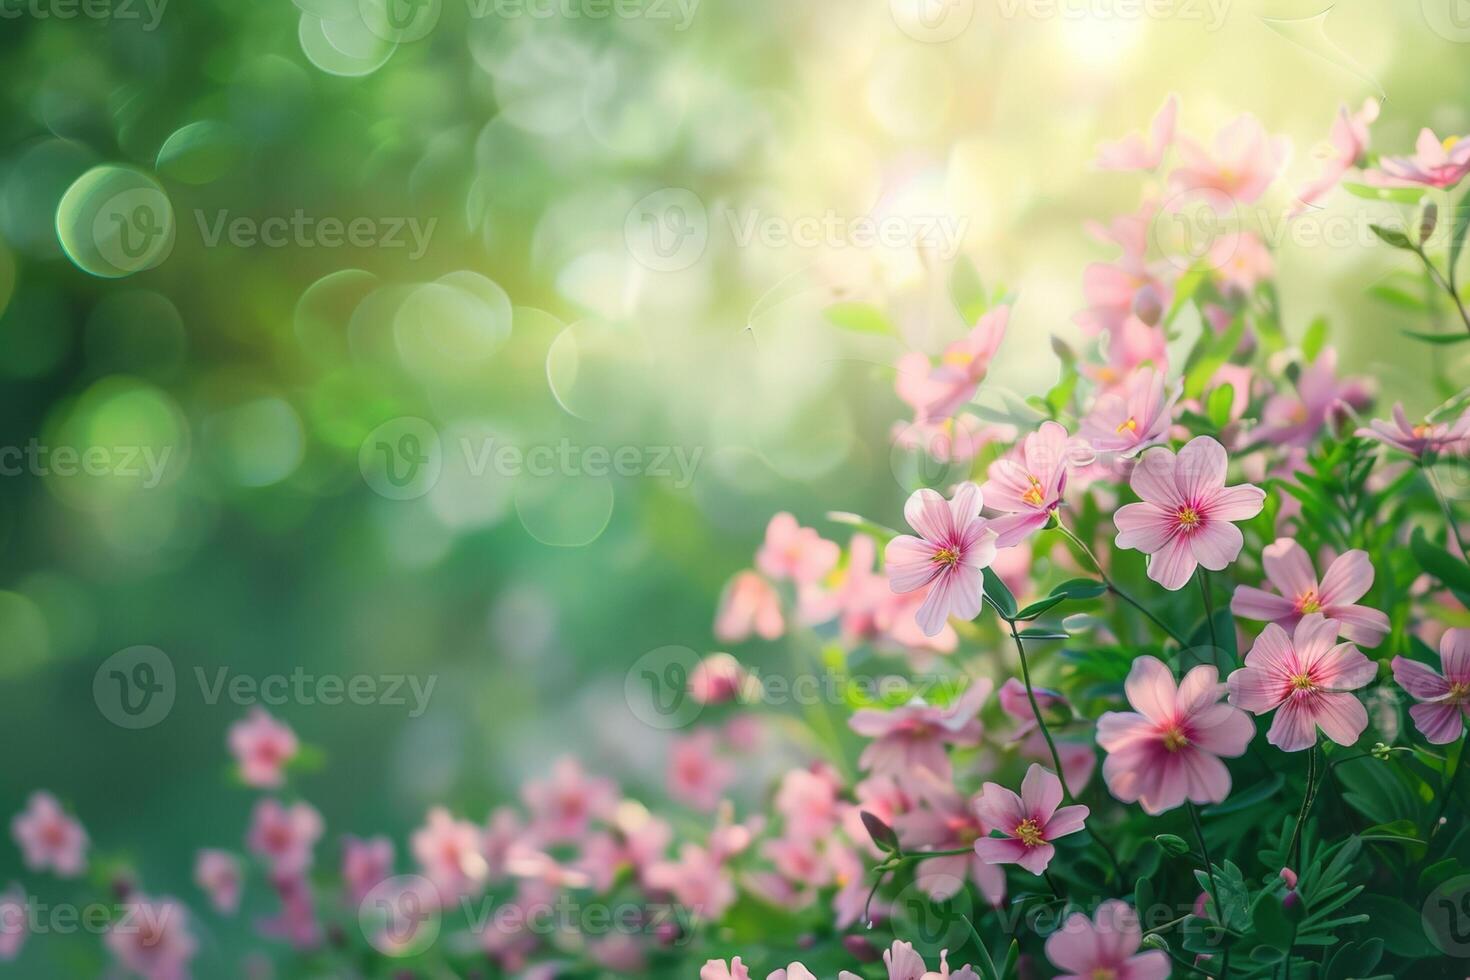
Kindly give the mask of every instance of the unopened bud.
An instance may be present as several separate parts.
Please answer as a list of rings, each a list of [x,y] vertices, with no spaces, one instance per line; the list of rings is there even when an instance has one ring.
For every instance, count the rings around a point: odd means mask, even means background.
[[[1438,205],[1431,200],[1425,206],[1422,213],[1419,231],[1419,241],[1421,245],[1429,241],[1438,224]]]
[[[1382,742],[1377,742],[1370,751],[1372,756],[1379,761],[1387,761],[1391,754],[1391,748],[1386,744]]]
[[[863,809],[860,813],[861,821],[876,846],[886,852],[897,853],[901,850],[896,833],[891,826],[875,815]]]
[[[1051,338],[1051,346],[1055,354],[1065,363],[1069,364],[1076,361],[1076,353],[1068,343],[1057,336],[1053,335]]]
[[[1288,889],[1294,889],[1298,882],[1298,876],[1292,869],[1284,867],[1279,870],[1279,876],[1285,883]]]
[[[1132,307],[1133,313],[1141,321],[1150,326],[1157,326],[1164,314],[1162,299],[1157,289],[1151,284],[1146,284],[1135,292]]]
[[[1154,840],[1166,853],[1172,856],[1180,856],[1189,852],[1189,845],[1183,838],[1172,834],[1161,834],[1155,836]]]
[[[1169,944],[1161,935],[1155,934],[1150,934],[1143,937],[1141,944],[1144,948],[1169,951]]]

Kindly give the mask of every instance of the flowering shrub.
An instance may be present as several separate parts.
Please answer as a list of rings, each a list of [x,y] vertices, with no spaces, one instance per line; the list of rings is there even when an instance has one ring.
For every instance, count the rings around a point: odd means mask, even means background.
[[[1211,143],[1176,133],[1180,106],[1171,99],[1148,132],[1103,148],[1100,167],[1145,174],[1146,204],[1100,233],[1123,255],[1085,270],[1087,353],[1059,346],[1061,378],[1049,392],[1001,414],[982,407],[992,359],[1007,339],[1012,299],[961,266],[951,292],[972,329],[936,359],[914,350],[897,359],[894,392],[915,418],[899,428],[898,449],[923,453],[941,475],[887,514],[774,515],[749,569],[734,570],[712,619],[718,641],[742,646],[651,677],[697,728],[669,735],[666,811],[656,811],[568,757],[481,822],[436,806],[402,847],[385,837],[331,836],[315,806],[292,793],[290,774],[306,747],[286,722],[256,708],[227,733],[241,783],[256,796],[240,835],[196,855],[197,896],[160,896],[122,856],[95,857],[91,836],[51,791],[36,791],[11,826],[28,869],[112,890],[103,943],[120,969],[155,980],[187,976],[209,917],[238,915],[244,891],[270,890],[277,910],[256,924],[262,937],[298,951],[299,976],[657,976],[728,980],[764,978],[1241,977],[1450,976],[1451,957],[1470,954],[1470,845],[1462,767],[1470,702],[1470,572],[1458,517],[1470,440],[1470,391],[1454,392],[1425,420],[1373,418],[1368,381],[1339,377],[1324,325],[1313,325],[1292,348],[1266,244],[1247,227],[1228,228],[1182,255],[1156,228],[1192,206],[1221,215],[1258,201],[1277,179],[1290,147],[1249,116],[1228,124]],[[1374,226],[1385,244],[1412,253],[1469,331],[1456,280],[1470,209],[1455,211],[1443,256],[1434,250],[1441,209],[1421,192],[1454,188],[1470,171],[1470,144],[1424,132],[1412,157],[1368,153],[1373,106],[1338,117],[1323,175],[1297,195],[1305,210],[1356,169],[1355,194],[1419,207],[1417,227]],[[754,665],[772,648],[791,652],[797,675],[832,681],[798,713],[764,708],[771,689]],[[11,958],[28,938],[28,895],[19,883],[0,896],[0,956]],[[761,756],[800,753],[763,802],[736,788]],[[1466,336],[1425,332],[1437,344]]]

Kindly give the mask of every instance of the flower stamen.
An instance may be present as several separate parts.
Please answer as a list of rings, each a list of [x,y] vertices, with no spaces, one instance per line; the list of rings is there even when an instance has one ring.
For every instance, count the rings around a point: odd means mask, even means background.
[[[934,563],[948,567],[952,567],[958,564],[960,557],[959,551],[952,547],[946,547],[935,552],[932,558]]]
[[[1041,489],[1041,482],[1035,475],[1028,475],[1028,479],[1030,483],[1030,488],[1022,495],[1021,499],[1025,502],[1034,506],[1039,506],[1043,503],[1044,499]]]
[[[1014,834],[1026,847],[1035,847],[1045,843],[1039,826],[1036,820],[1029,818],[1024,820],[1015,828]]]
[[[1194,507],[1188,506],[1182,506],[1177,513],[1177,519],[1181,528],[1185,530],[1192,530],[1199,526],[1201,522],[1201,517],[1198,511]]]

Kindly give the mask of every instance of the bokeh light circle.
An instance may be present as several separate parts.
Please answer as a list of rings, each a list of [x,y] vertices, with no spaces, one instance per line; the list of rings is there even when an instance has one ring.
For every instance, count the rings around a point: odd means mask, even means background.
[[[298,37],[303,53],[312,64],[326,73],[347,77],[358,77],[371,74],[383,66],[392,56],[398,45],[371,32],[359,15],[338,20],[328,20],[303,12],[298,27]]]
[[[528,474],[517,479],[514,486],[514,506],[520,522],[529,535],[540,543],[556,547],[583,547],[598,539],[607,528],[615,505],[615,493],[611,480],[605,476],[571,475],[559,473],[543,476]]]
[[[56,234],[65,253],[81,270],[102,278],[119,278],[160,265],[172,251],[175,239],[175,220],[172,204],[160,185],[148,175],[128,167],[105,165],[91,169],[75,181],[62,198],[56,212]]]

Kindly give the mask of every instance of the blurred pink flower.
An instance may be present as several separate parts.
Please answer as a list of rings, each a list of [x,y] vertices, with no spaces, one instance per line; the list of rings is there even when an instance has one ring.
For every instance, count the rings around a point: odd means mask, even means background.
[[[737,892],[719,856],[695,844],[687,843],[682,846],[678,861],[662,861],[650,867],[645,877],[647,887],[669,891],[682,906],[709,920],[718,920],[736,900]]]
[[[714,629],[715,636],[722,642],[741,642],[749,638],[753,632],[768,641],[781,637],[785,627],[779,596],[774,587],[755,571],[746,570],[736,574],[726,586],[720,598]]]
[[[793,836],[788,834],[765,841],[761,846],[760,853],[772,863],[779,874],[803,889],[818,889],[830,884],[832,879],[832,868],[826,859],[821,840],[804,836]]]
[[[307,875],[300,873],[271,875],[271,884],[281,903],[276,914],[258,921],[257,928],[264,936],[284,940],[299,950],[314,950],[320,946],[324,938],[321,924],[317,915],[314,891]],[[421,879],[417,879],[425,888],[430,887]]]
[[[1262,425],[1269,440],[1275,444],[1305,445],[1314,439],[1326,423],[1334,407],[1340,402],[1358,410],[1366,407],[1370,399],[1369,389],[1362,380],[1354,378],[1338,379],[1336,375],[1337,354],[1334,348],[1328,347],[1323,349],[1315,362],[1303,368],[1296,382],[1296,393],[1281,390],[1267,400],[1262,412]]]
[[[1104,171],[1151,171],[1158,167],[1166,151],[1173,142],[1179,106],[1179,97],[1171,94],[1153,118],[1148,138],[1140,133],[1132,133],[1118,141],[1100,144],[1095,166]]]
[[[1111,794],[1124,803],[1138,802],[1151,816],[1182,806],[1186,799],[1201,804],[1221,802],[1230,793],[1231,777],[1220,757],[1237,757],[1245,753],[1256,728],[1245,712],[1220,701],[1227,691],[1214,666],[1197,665],[1177,685],[1169,668],[1157,658],[1146,656],[1135,659],[1125,685],[1132,712],[1106,712],[1098,720],[1097,741],[1108,754],[1102,770]]]
[[[756,554],[755,567],[770,579],[777,581],[789,579],[799,584],[811,583],[820,580],[835,567],[840,556],[840,549],[836,543],[821,538],[816,529],[800,526],[792,514],[781,512],[772,517],[767,527],[763,544]]]
[[[1470,172],[1470,140],[1452,135],[1442,140],[1429,127],[1420,131],[1413,156],[1386,156],[1379,159],[1377,168],[1366,171],[1364,175],[1365,182],[1374,186],[1399,187],[1425,186],[1446,189],[1454,187]]]
[[[689,676],[688,687],[689,694],[697,703],[709,705],[727,703],[741,698],[752,679],[736,658],[727,653],[719,652],[707,655],[699,662]]]
[[[262,707],[257,706],[252,708],[246,717],[234,723],[229,730],[228,739],[229,746],[237,761],[241,779],[246,785],[257,788],[279,788],[284,782],[283,767],[293,759],[298,751],[298,740],[291,728],[276,719]]]
[[[17,957],[29,933],[29,912],[27,896],[18,884],[12,883],[0,896],[0,961],[9,961]]]
[[[410,838],[410,851],[424,873],[447,900],[474,892],[485,880],[488,867],[481,851],[481,829],[469,820],[457,820],[445,807],[434,807],[428,812],[425,825],[416,830]]]
[[[977,973],[968,965],[952,972],[947,961],[947,950],[941,950],[939,971],[929,971],[924,960],[908,942],[895,940],[890,949],[884,952],[883,957],[888,980],[979,980]],[[843,970],[839,975],[839,980],[862,980],[857,975]]]
[[[776,970],[768,975],[767,980],[818,980],[804,965],[798,962],[793,962],[783,969]]]
[[[722,960],[710,960],[700,969],[699,980],[750,980],[749,970],[742,964],[741,958],[737,956],[727,963]]]
[[[1374,580],[1374,570],[1366,552],[1356,549],[1344,553],[1332,562],[1320,583],[1307,553],[1294,539],[1282,537],[1263,550],[1262,560],[1268,581],[1277,589],[1275,593],[1244,585],[1238,586],[1231,603],[1231,612],[1242,618],[1275,622],[1288,629],[1293,628],[1303,615],[1319,612],[1329,619],[1338,620],[1342,637],[1371,647],[1377,646],[1390,629],[1389,617],[1380,611],[1356,604],[1371,587]]]
[[[1432,744],[1448,744],[1460,738],[1470,714],[1470,629],[1455,628],[1446,631],[1440,642],[1440,653],[1443,671],[1442,675],[1425,664],[1398,655],[1392,660],[1394,680],[1412,697],[1421,702],[1408,709],[1420,733]]]
[[[1089,363],[1082,365],[1082,372],[1105,389],[1111,389],[1120,385],[1142,366],[1151,365],[1164,372],[1168,363],[1167,338],[1163,330],[1147,324],[1135,315],[1129,315],[1119,325],[1108,330],[1104,365]]]
[[[1051,749],[1038,725],[1023,683],[1013,676],[1003,683],[998,693],[998,699],[1003,711],[1018,722],[1010,740],[1020,743],[1020,752],[1023,757],[1049,765],[1053,763]],[[1085,789],[1096,766],[1096,755],[1091,741],[1078,741],[1054,732],[1054,741],[1062,767],[1062,778],[1074,797]],[[1050,708],[1060,706],[1070,708],[1066,699],[1059,693],[1041,688],[1032,688],[1043,714]]]
[[[619,975],[630,976],[644,975],[647,970],[647,955],[643,944],[631,933],[614,933],[590,939],[587,945],[588,955],[596,964]]]
[[[892,825],[906,854],[912,856],[925,850],[952,850],[971,847],[990,832],[976,813],[971,801],[962,795],[947,781],[926,770],[920,770],[908,779],[922,805],[894,818]],[[915,884],[935,901],[945,901],[963,889],[967,880],[972,880],[990,905],[999,909],[1005,900],[1006,884],[1004,871],[981,860],[977,853],[939,856],[921,860],[915,866]]]
[[[1111,980],[1166,980],[1171,971],[1168,955],[1159,949],[1137,953],[1142,940],[1142,932],[1136,912],[1124,902],[1116,899],[1101,903],[1093,919],[1075,912],[1046,940],[1045,951],[1048,959],[1061,971],[1057,980],[1096,980],[1105,976]]]
[[[896,363],[896,389],[900,398],[914,410],[916,423],[936,422],[950,417],[972,399],[1005,335],[1010,313],[1009,305],[1001,305],[985,313],[965,337],[948,345],[940,357],[938,365],[932,366],[927,356],[918,350],[905,355]]]
[[[1208,149],[1187,136],[1180,137],[1178,143],[1182,163],[1169,175],[1168,184],[1178,203],[1182,198],[1206,194],[1206,201],[1218,211],[1229,210],[1222,206],[1254,203],[1262,196],[1289,158],[1291,145],[1285,137],[1271,137],[1255,116],[1244,114],[1224,126],[1217,134],[1212,148]]]
[[[668,771],[668,789],[672,798],[700,811],[711,812],[716,809],[722,797],[737,775],[734,765],[717,754],[717,743],[714,731],[705,729],[675,741],[671,750]]]
[[[1114,514],[1117,547],[1137,549],[1149,555],[1147,575],[1170,591],[1182,588],[1200,564],[1213,572],[1223,569],[1236,559],[1243,545],[1242,533],[1231,522],[1251,519],[1262,510],[1265,495],[1261,489],[1251,485],[1225,486],[1227,458],[1224,448],[1211,437],[1199,436],[1192,440],[1176,454],[1160,446],[1147,451],[1134,469],[1129,484],[1142,501],[1125,505]]]
[[[854,788],[856,803],[842,808],[842,826],[848,837],[862,846],[874,857],[880,857],[883,853],[872,841],[861,816],[862,812],[866,811],[891,826],[904,813],[913,807],[914,801],[904,782],[891,774],[883,773],[874,775],[860,781]]]
[[[1126,458],[1131,458],[1149,446],[1166,441],[1172,421],[1173,406],[1178,397],[1177,390],[1171,395],[1166,392],[1166,381],[1162,373],[1151,367],[1144,367],[1131,375],[1121,389],[1100,394],[1091,412],[1081,423],[1080,434],[1097,452],[1115,452]]]
[[[1270,250],[1258,235],[1248,231],[1231,231],[1221,235],[1212,243],[1203,260],[1212,270],[1223,292],[1230,295],[1247,296],[1253,292],[1257,285],[1272,278],[1275,273],[1274,259]]]
[[[833,898],[833,909],[835,924],[839,930],[848,928],[860,920],[867,905],[867,897],[870,890],[867,880],[867,867],[855,850],[834,839],[827,844],[826,856],[832,871],[832,878],[837,890]]]
[[[932,421],[907,423],[899,422],[893,426],[893,441],[896,446],[912,450],[921,451],[937,462],[964,462],[972,459],[991,443],[1012,441],[1016,434],[1015,427],[1004,424],[987,424],[967,413]]]
[[[490,885],[501,881],[508,875],[508,865],[512,853],[520,844],[525,834],[525,829],[517,812],[509,806],[501,806],[492,811],[488,816],[481,841],[481,852],[486,862],[486,880]]]
[[[975,841],[975,852],[988,864],[1015,863],[1034,874],[1041,875],[1054,855],[1056,850],[1050,842],[1083,829],[1089,810],[1084,804],[1058,808],[1063,798],[1062,784],[1057,776],[1036,763],[1029,767],[1023,780],[1020,795],[994,782],[986,782],[974,805],[977,815],[989,827],[1003,834],[1002,838],[988,837]]]
[[[194,879],[199,888],[206,893],[215,909],[225,915],[232,915],[238,910],[243,882],[241,865],[237,856],[229,852],[216,849],[202,849],[197,853],[194,871]]]
[[[1267,625],[1245,658],[1245,666],[1233,672],[1228,679],[1230,703],[1258,715],[1279,708],[1266,740],[1284,751],[1297,751],[1316,745],[1318,727],[1333,741],[1345,746],[1355,743],[1369,723],[1366,709],[1351,692],[1373,681],[1378,668],[1350,643],[1336,643],[1340,624],[1315,612],[1302,617],[1291,636],[1275,622]]]
[[[797,768],[785,773],[774,797],[774,808],[784,818],[786,835],[796,838],[810,840],[825,838],[836,828],[841,816],[840,792],[842,788],[836,778],[828,772]]]
[[[1034,432],[1025,437],[1012,455],[997,460],[989,467],[987,480],[980,490],[990,507],[1005,515],[991,520],[990,525],[997,535],[996,547],[1009,549],[1045,525],[1060,505],[1062,492],[1065,488],[1068,464],[1074,453],[1073,444],[1064,427],[1053,421],[1046,421]]]
[[[268,862],[273,874],[280,876],[297,875],[311,867],[313,860],[312,850],[323,831],[323,821],[318,811],[304,800],[285,808],[277,799],[260,799],[254,807],[251,824],[246,840],[248,849]]]
[[[611,779],[587,776],[574,758],[564,757],[556,761],[547,780],[528,781],[522,788],[522,798],[531,812],[531,836],[544,843],[572,842],[582,836],[591,820],[609,818],[619,799],[616,785]]]
[[[931,589],[917,613],[918,624],[928,637],[938,635],[951,615],[968,621],[978,615],[982,606],[983,570],[995,557],[996,535],[979,515],[982,504],[981,489],[968,482],[960,485],[949,503],[932,489],[915,490],[905,505],[905,518],[921,537],[903,534],[889,541],[885,553],[885,563],[893,593],[909,593],[927,586]]]
[[[14,817],[11,824],[13,837],[20,848],[26,867],[33,871],[52,870],[58,877],[69,878],[82,874],[87,868],[86,852],[89,844],[88,836],[79,821],[67,815],[53,795],[44,790],[30,794],[26,809]]]
[[[341,874],[345,900],[350,907],[357,908],[372,889],[393,875],[394,845],[386,835],[363,839],[349,835],[344,837]]]
[[[1292,212],[1293,216],[1300,214],[1336,186],[1347,172],[1358,165],[1365,155],[1370,139],[1369,127],[1379,116],[1380,104],[1369,97],[1357,113],[1351,113],[1346,105],[1341,106],[1332,127],[1320,174],[1297,192],[1298,203]]]
[[[889,710],[866,708],[856,711],[849,720],[849,727],[858,734],[875,740],[860,754],[859,765],[865,770],[890,774],[901,780],[924,768],[945,779],[951,778],[952,769],[945,747],[951,744],[969,746],[979,744],[981,725],[977,715],[994,687],[988,678],[974,679],[957,701],[946,707],[930,706],[918,697],[906,705]]]
[[[1401,403],[1395,403],[1393,410],[1393,422],[1375,419],[1365,428],[1359,428],[1356,434],[1398,449],[1417,459],[1422,459],[1426,453],[1435,454],[1470,443],[1470,409],[1454,422],[1410,424]]]
[[[105,945],[121,965],[146,980],[187,980],[190,974],[189,963],[197,950],[197,943],[188,930],[186,909],[182,904],[170,898],[151,899],[140,895],[124,901],[121,915],[108,925],[104,941]]]

